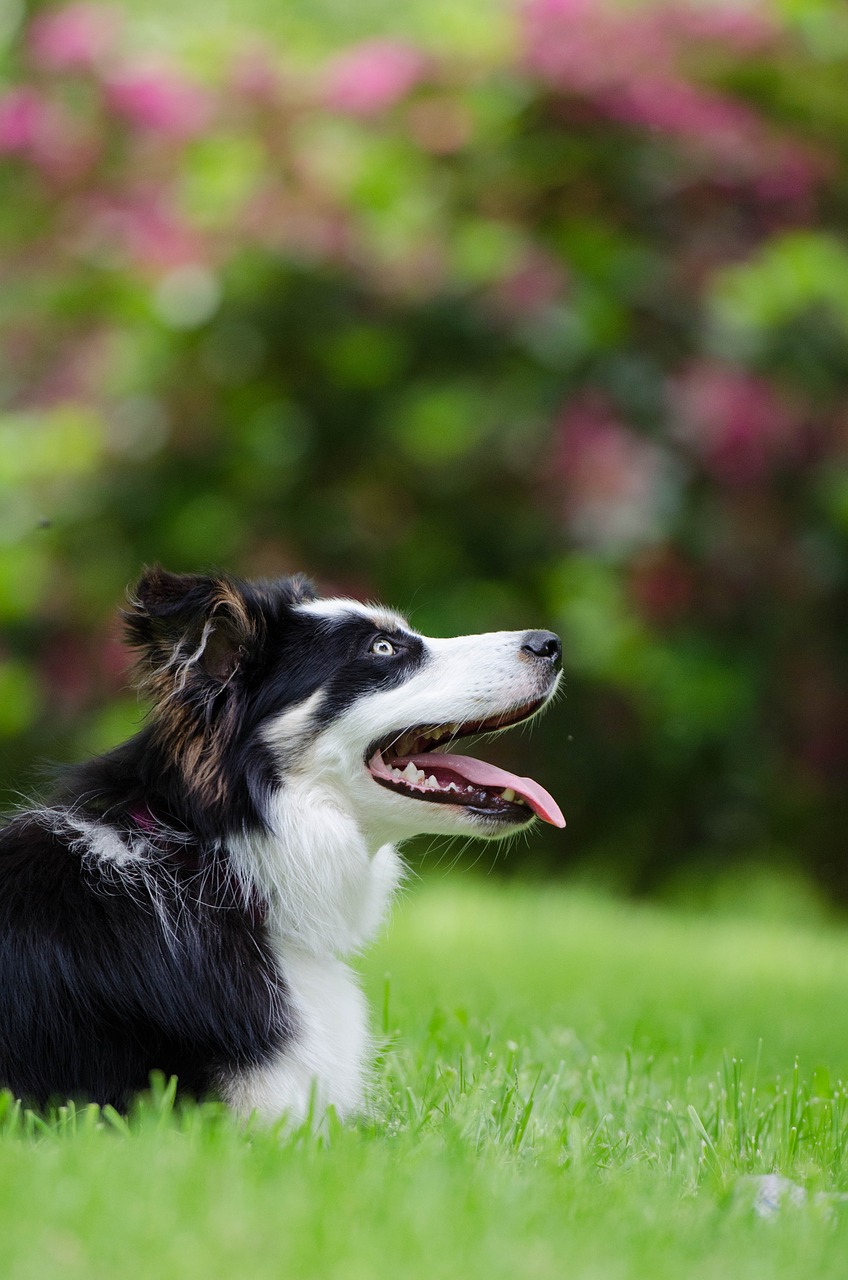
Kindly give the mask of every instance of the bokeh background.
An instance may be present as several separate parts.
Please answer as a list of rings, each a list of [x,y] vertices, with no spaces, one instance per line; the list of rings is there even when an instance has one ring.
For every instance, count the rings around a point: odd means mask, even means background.
[[[44,763],[110,747],[140,723],[114,616],[142,563],[270,576],[305,569],[327,590],[386,599],[431,634],[540,625],[560,629],[566,644],[566,698],[531,735],[502,740],[488,755],[542,780],[563,804],[567,833],[539,833],[498,861],[504,873],[581,871],[639,894],[776,868],[840,901],[848,900],[848,245],[848,12],[842,0],[624,5],[594,0],[333,5],[330,1],[165,4],[29,6],[0,0],[0,787],[7,804],[32,788]]]

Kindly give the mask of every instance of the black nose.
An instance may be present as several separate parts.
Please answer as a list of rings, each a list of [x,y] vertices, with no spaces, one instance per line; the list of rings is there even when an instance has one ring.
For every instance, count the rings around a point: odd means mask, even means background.
[[[540,630],[527,632],[524,637],[521,649],[535,657],[548,661],[554,667],[559,665],[562,655],[562,645],[558,636],[554,632]]]

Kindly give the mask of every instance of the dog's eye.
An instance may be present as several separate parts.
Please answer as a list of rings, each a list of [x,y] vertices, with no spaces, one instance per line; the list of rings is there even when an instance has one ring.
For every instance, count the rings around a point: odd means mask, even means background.
[[[370,648],[370,652],[378,656],[390,656],[394,655],[396,651],[395,647],[389,640],[384,637],[380,637],[372,642]]]

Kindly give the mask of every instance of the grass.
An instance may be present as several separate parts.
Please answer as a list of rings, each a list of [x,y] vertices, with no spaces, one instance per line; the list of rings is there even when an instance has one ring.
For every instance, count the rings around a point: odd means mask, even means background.
[[[848,939],[836,926],[775,924],[694,916],[602,900],[584,891],[483,883],[469,877],[418,885],[403,904],[386,939],[366,960],[367,982],[384,1046],[377,1066],[373,1118],[322,1136],[243,1132],[219,1107],[176,1107],[163,1084],[131,1117],[70,1108],[44,1119],[20,1113],[8,1098],[0,1116],[0,1273],[8,1280],[53,1277],[320,1277],[575,1277],[843,1276],[848,1212],[832,1194],[848,1187],[848,1033],[841,1017]],[[753,1212],[749,1175],[776,1171],[809,1190],[808,1203],[764,1221]]]

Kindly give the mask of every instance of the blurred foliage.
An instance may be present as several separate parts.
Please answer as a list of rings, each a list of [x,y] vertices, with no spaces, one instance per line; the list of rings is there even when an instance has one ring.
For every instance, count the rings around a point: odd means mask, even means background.
[[[145,560],[188,571],[217,564],[251,575],[310,570],[325,589],[386,598],[430,632],[553,624],[566,637],[568,701],[527,739],[500,743],[491,753],[542,778],[564,804],[570,833],[510,858],[605,859],[625,885],[648,889],[687,859],[797,858],[839,894],[848,896],[847,817],[848,249],[845,244],[848,30],[840,7],[820,4],[780,19],[753,8],[673,4],[612,10],[589,0],[529,0],[514,17],[514,36],[499,55],[446,55],[387,38],[365,41],[308,70],[256,41],[223,51],[201,81],[125,42],[119,11],[80,2],[7,21],[0,65],[0,775],[8,788],[27,784],[37,760],[105,748],[139,719],[112,617]]]

